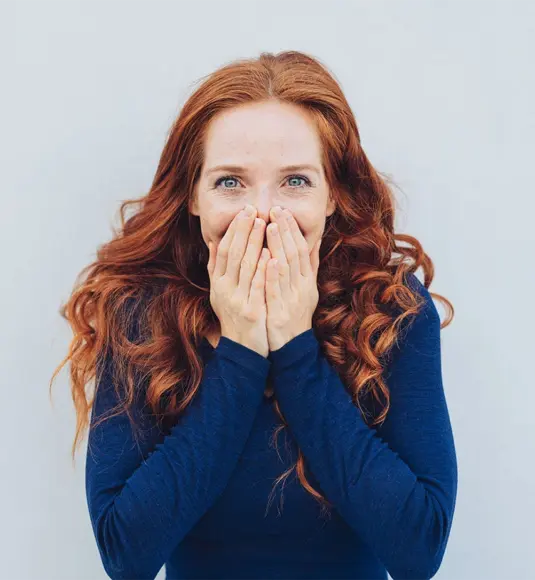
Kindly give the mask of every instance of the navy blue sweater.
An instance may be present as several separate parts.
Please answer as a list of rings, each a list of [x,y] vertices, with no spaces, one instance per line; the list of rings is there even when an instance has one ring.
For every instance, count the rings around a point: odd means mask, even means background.
[[[91,416],[86,463],[86,491],[91,522],[105,571],[113,579],[153,579],[165,564],[167,579],[249,578],[319,578],[387,579],[387,570],[393,579],[429,579],[436,573],[443,559],[453,519],[457,489],[457,465],[453,435],[442,381],[439,314],[426,288],[411,274],[415,286],[426,299],[425,307],[401,334],[385,373],[391,404],[386,421],[379,427],[369,427],[338,375],[323,354],[312,328],[265,357],[222,335],[215,350],[205,338],[200,348],[205,368],[200,390],[182,417],[163,435],[140,400],[133,415],[146,435],[136,444],[127,415],[121,414],[94,427],[94,420],[118,402],[108,364],[99,384]],[[320,515],[320,505],[301,485],[294,472],[277,489],[268,510],[268,499],[275,479],[297,460],[297,443],[305,456],[308,481],[334,505],[328,517]],[[288,426],[278,435],[277,450],[271,443],[272,431],[280,421],[264,391],[268,374]]]

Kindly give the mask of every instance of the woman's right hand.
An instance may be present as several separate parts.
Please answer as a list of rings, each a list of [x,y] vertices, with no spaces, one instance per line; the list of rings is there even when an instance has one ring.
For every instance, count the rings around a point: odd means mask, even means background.
[[[271,256],[269,249],[262,247],[266,222],[256,217],[256,210],[251,205],[252,213],[248,216],[243,209],[234,217],[225,234],[216,249],[211,241],[209,245],[209,259],[207,267],[210,279],[210,301],[213,309],[219,320],[221,327],[221,335],[241,344],[267,357],[269,353],[266,322],[267,318],[267,308],[265,298],[265,275],[267,263]]]

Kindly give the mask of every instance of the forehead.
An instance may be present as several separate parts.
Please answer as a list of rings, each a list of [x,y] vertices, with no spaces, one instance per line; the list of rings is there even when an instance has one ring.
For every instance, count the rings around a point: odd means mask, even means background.
[[[248,161],[255,164],[259,162],[285,164],[315,163],[319,166],[321,157],[321,146],[315,125],[305,112],[295,105],[269,102],[243,105],[223,112],[212,119],[207,131],[204,152],[205,166],[220,164],[247,165]]]

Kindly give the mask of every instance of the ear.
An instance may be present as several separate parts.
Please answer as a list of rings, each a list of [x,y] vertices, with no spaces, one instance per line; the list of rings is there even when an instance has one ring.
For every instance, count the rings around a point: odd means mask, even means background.
[[[326,213],[326,217],[327,217],[331,216],[334,212],[336,208],[336,204],[332,196],[330,194],[329,199],[327,204]]]
[[[191,200],[189,206],[189,212],[191,215],[198,216],[199,214],[198,207],[197,198],[195,195]]]

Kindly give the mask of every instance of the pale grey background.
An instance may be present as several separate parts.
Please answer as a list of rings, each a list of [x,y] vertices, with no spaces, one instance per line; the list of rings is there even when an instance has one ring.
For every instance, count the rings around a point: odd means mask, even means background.
[[[321,58],[336,74],[356,114],[364,146],[373,164],[399,184],[399,229],[417,236],[434,261],[437,273],[431,289],[450,297],[456,308],[456,321],[443,332],[443,375],[458,451],[459,489],[455,519],[447,551],[437,579],[535,579],[535,551],[533,547],[534,489],[533,293],[535,289],[531,253],[535,238],[533,228],[534,36],[535,8],[528,2],[416,2],[412,1],[334,2],[56,2],[44,1],[0,4],[0,33],[2,53],[1,162],[2,332],[0,336],[2,379],[1,571],[1,579],[105,579],[88,518],[84,485],[84,453],[79,451],[76,470],[71,469],[70,454],[75,422],[65,369],[54,387],[54,407],[48,399],[48,380],[65,353],[71,333],[58,315],[59,303],[67,298],[77,273],[93,258],[97,246],[109,238],[120,200],[147,193],[169,128],[195,81],[227,61],[266,50],[301,49]]]

